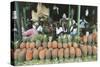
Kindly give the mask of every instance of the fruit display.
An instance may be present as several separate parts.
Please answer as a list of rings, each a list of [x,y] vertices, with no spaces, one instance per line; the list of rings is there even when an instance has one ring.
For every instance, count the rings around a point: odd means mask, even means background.
[[[65,63],[76,62],[80,62],[97,61],[98,57],[98,52],[97,54],[98,48],[98,38],[97,19],[97,6],[88,6],[82,5],[60,4],[55,4],[43,3],[37,2],[39,3],[27,2],[19,2],[15,1],[11,3],[13,9],[11,9],[11,23],[13,23],[11,29],[11,52],[11,64],[17,66],[27,65],[42,64],[48,64]],[[87,14],[89,15],[86,15]]]
[[[16,62],[20,62],[25,63],[30,61],[34,63],[32,64],[37,63],[37,64],[48,63],[54,63],[69,62],[76,62],[80,61],[78,60],[79,58],[81,62],[82,61],[86,61],[91,58],[91,59],[96,60],[97,58],[97,47],[96,43],[94,44],[92,44],[88,43],[87,37],[84,34],[83,38],[83,42],[82,44],[80,40],[79,39],[79,44],[76,40],[76,38],[73,39],[73,42],[70,41],[72,40],[67,40],[72,38],[68,36],[63,35],[65,36],[62,36],[62,40],[61,37],[60,38],[59,36],[57,40],[52,40],[52,37],[43,36],[43,37],[39,35],[37,35],[37,41],[36,39],[30,38],[30,41],[29,38],[27,42],[27,40],[24,40],[24,42],[22,41],[19,46],[18,48],[15,48],[14,53],[14,60],[16,60]],[[96,39],[92,39],[93,41]],[[41,40],[38,39],[40,38]],[[88,37],[90,37],[89,35]]]

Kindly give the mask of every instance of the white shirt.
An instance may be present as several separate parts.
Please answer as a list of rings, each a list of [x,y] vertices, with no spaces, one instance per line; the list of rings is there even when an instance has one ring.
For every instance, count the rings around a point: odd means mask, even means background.
[[[87,36],[89,36],[89,32],[87,30],[86,35]]]
[[[74,34],[78,33],[77,32],[77,28],[74,28],[73,31]]]
[[[85,23],[89,23],[85,20],[83,21],[84,20],[80,20],[81,24],[80,23],[80,28],[85,28]]]
[[[61,26],[60,28],[56,28],[56,34],[58,34],[62,32],[63,30],[63,28]]]
[[[64,32],[67,32],[67,29],[63,29]]]
[[[33,25],[33,28],[36,29],[36,27],[37,26]]]
[[[41,26],[40,25],[37,29],[37,31],[43,32],[41,31],[43,31],[43,27]]]
[[[71,31],[71,35],[72,33],[73,35],[77,33],[77,28],[74,28],[72,32]]]

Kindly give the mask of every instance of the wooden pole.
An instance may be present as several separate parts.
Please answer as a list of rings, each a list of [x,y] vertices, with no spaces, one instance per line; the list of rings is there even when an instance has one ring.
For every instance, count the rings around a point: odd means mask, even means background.
[[[70,6],[69,4],[68,11],[68,18],[70,18]]]
[[[78,5],[78,15],[77,19],[78,25],[78,36],[80,36],[80,25],[79,27],[80,23],[80,17],[81,7],[82,6]]]
[[[68,19],[69,17],[68,22],[68,32],[70,32],[70,27],[71,23],[70,25],[71,20],[71,16],[70,18],[71,12],[71,8],[69,4],[68,11]]]
[[[22,35],[21,22],[20,16],[19,12],[20,14],[19,7],[19,3],[17,2],[15,2],[15,6],[17,18],[16,21],[18,28],[18,35],[19,39],[22,39]]]
[[[27,23],[26,22],[26,18],[27,20],[26,15],[26,10],[24,6],[23,11],[23,21],[24,29],[26,30]]]

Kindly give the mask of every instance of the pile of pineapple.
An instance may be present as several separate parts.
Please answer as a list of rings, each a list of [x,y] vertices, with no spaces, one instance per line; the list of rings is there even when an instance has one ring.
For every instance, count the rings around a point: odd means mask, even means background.
[[[15,64],[18,65],[18,62],[22,63],[22,65],[27,64],[25,65],[30,64],[38,64],[51,63],[55,63],[70,62],[74,62],[89,61],[96,60],[97,58],[97,33],[95,32],[91,34],[87,36],[88,35],[80,36],[82,37],[75,35],[77,36],[66,35],[66,34],[58,36],[59,37],[55,40],[52,39],[52,36],[49,36],[49,37],[46,35],[38,34],[38,35],[28,39],[23,40],[19,45],[19,46],[15,48],[12,52],[13,59],[15,60]],[[21,65],[20,63],[19,65]]]

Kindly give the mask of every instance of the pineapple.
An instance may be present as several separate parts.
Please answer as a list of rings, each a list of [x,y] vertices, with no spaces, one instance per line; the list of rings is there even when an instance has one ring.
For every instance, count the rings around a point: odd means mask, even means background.
[[[65,49],[61,48],[59,49],[58,50],[58,57],[60,62],[64,61],[63,60],[64,54],[64,50]]]
[[[37,48],[39,48],[41,45],[41,41],[43,40],[43,36],[41,34],[37,34],[33,39],[32,37],[32,41],[35,41],[36,47]]]
[[[69,48],[72,47],[72,42],[68,42],[68,46]]]
[[[79,39],[80,39],[80,43],[83,43],[83,36],[81,35]]]
[[[25,43],[25,46],[27,49],[30,48],[30,38],[25,38],[24,40],[23,38],[23,43]]]
[[[52,59],[54,63],[57,62],[58,58],[57,60],[58,54],[58,49],[56,48],[57,49],[52,49]]]
[[[92,38],[93,39],[92,34],[91,33],[88,37],[88,43],[87,47],[88,53],[88,57],[91,57],[93,50],[92,51],[93,42]]]
[[[58,47],[58,45],[57,41],[54,40],[52,43],[52,48],[54,48],[54,49]]]
[[[18,61],[20,62],[24,62],[26,59],[26,49],[23,49],[19,52],[18,57]]]
[[[91,45],[92,45],[92,35],[91,33],[88,37],[88,44]]]
[[[92,49],[93,53],[93,57],[96,61],[97,57],[97,30],[96,25],[93,25],[93,31],[92,36],[93,44]]]
[[[48,48],[52,48],[52,43],[51,40],[52,42],[52,37],[49,37]]]
[[[40,40],[36,40],[36,48],[39,48],[41,45],[41,41]]]
[[[93,32],[92,35],[93,43],[94,45],[97,41],[97,32]]]
[[[82,45],[81,48],[83,55],[83,56],[87,56],[87,45]]]
[[[50,59],[51,57],[51,51],[52,50],[48,49],[46,51],[46,59]]]
[[[44,64],[45,62],[45,51],[43,50],[42,49],[39,53],[39,62],[40,64]]]
[[[51,58],[52,56],[50,48],[46,50],[46,63],[50,63]]]
[[[44,49],[39,52],[39,57],[41,61],[44,61],[45,57],[45,54],[46,50]]]
[[[48,40],[47,35],[44,35],[43,38],[42,46],[45,48],[47,48],[48,44],[47,43]]]
[[[32,60],[33,56],[33,52],[29,47],[26,52],[26,60],[28,61]]]
[[[88,49],[87,51],[87,45],[80,45],[80,46],[82,53],[82,58],[84,61],[88,61],[87,58]]]
[[[23,49],[21,49],[21,51],[26,52],[28,50],[25,48]]]
[[[75,48],[74,47],[70,47],[69,51],[71,59],[72,58],[76,57],[75,56]]]
[[[39,52],[37,48],[34,48],[33,51],[33,58],[34,60],[38,59]]]
[[[78,62],[82,61],[81,57],[82,55],[81,49],[77,47],[75,50],[76,54],[76,59],[74,59]]]
[[[62,41],[60,35],[58,38],[58,48],[62,48]]]
[[[91,60],[92,56],[92,44],[93,46],[92,34],[91,34],[89,35],[88,36],[88,43],[87,47],[88,55],[88,59]]]
[[[30,45],[31,50],[32,49],[35,48],[36,44],[35,46],[35,42],[31,42]]]
[[[93,54],[93,58],[96,59],[97,59],[97,48],[94,44],[92,47]]]
[[[22,50],[19,49],[15,49],[14,54],[14,59],[17,60],[18,60],[18,56],[20,51]]]
[[[75,48],[79,47],[78,46],[78,45],[80,38],[77,34],[75,37],[74,35],[73,46]]]
[[[75,42],[73,42],[73,47],[76,48],[78,47],[78,44]]]
[[[41,45],[38,49],[38,51],[44,50],[43,49],[43,47]]]
[[[65,48],[64,51],[64,55],[65,61],[68,61],[69,57],[69,48]]]
[[[70,35],[68,35],[68,47],[72,47],[72,36]]]
[[[25,41],[24,43],[23,41],[20,45],[21,50],[22,49],[26,47]]]
[[[24,41],[20,43],[20,41],[15,41],[17,42],[10,42],[12,43],[11,48],[17,49],[18,48],[25,48],[26,46],[25,45],[25,41]]]
[[[84,45],[85,44],[87,44],[88,36],[84,35],[83,38]]]
[[[30,42],[27,41],[26,46],[27,49],[30,48]]]
[[[92,55],[92,46],[91,45],[87,45],[88,56],[87,56],[90,61],[91,61]]]
[[[30,48],[30,38],[28,38],[26,39],[27,43],[26,41],[26,47],[27,49]]]
[[[87,47],[88,55],[91,56],[92,54],[92,46],[91,45],[87,45]]]
[[[67,35],[65,34],[62,39],[63,41],[63,48],[67,48],[68,44],[67,43]]]
[[[93,29],[92,34],[93,44],[96,44],[97,42],[97,29],[96,25],[93,25],[92,27]]]
[[[75,48],[74,47],[70,47],[69,50],[70,58],[70,62],[73,62],[75,57]]]
[[[81,57],[82,55],[81,49],[79,48],[74,49],[77,51],[75,51],[76,53],[76,57]]]

